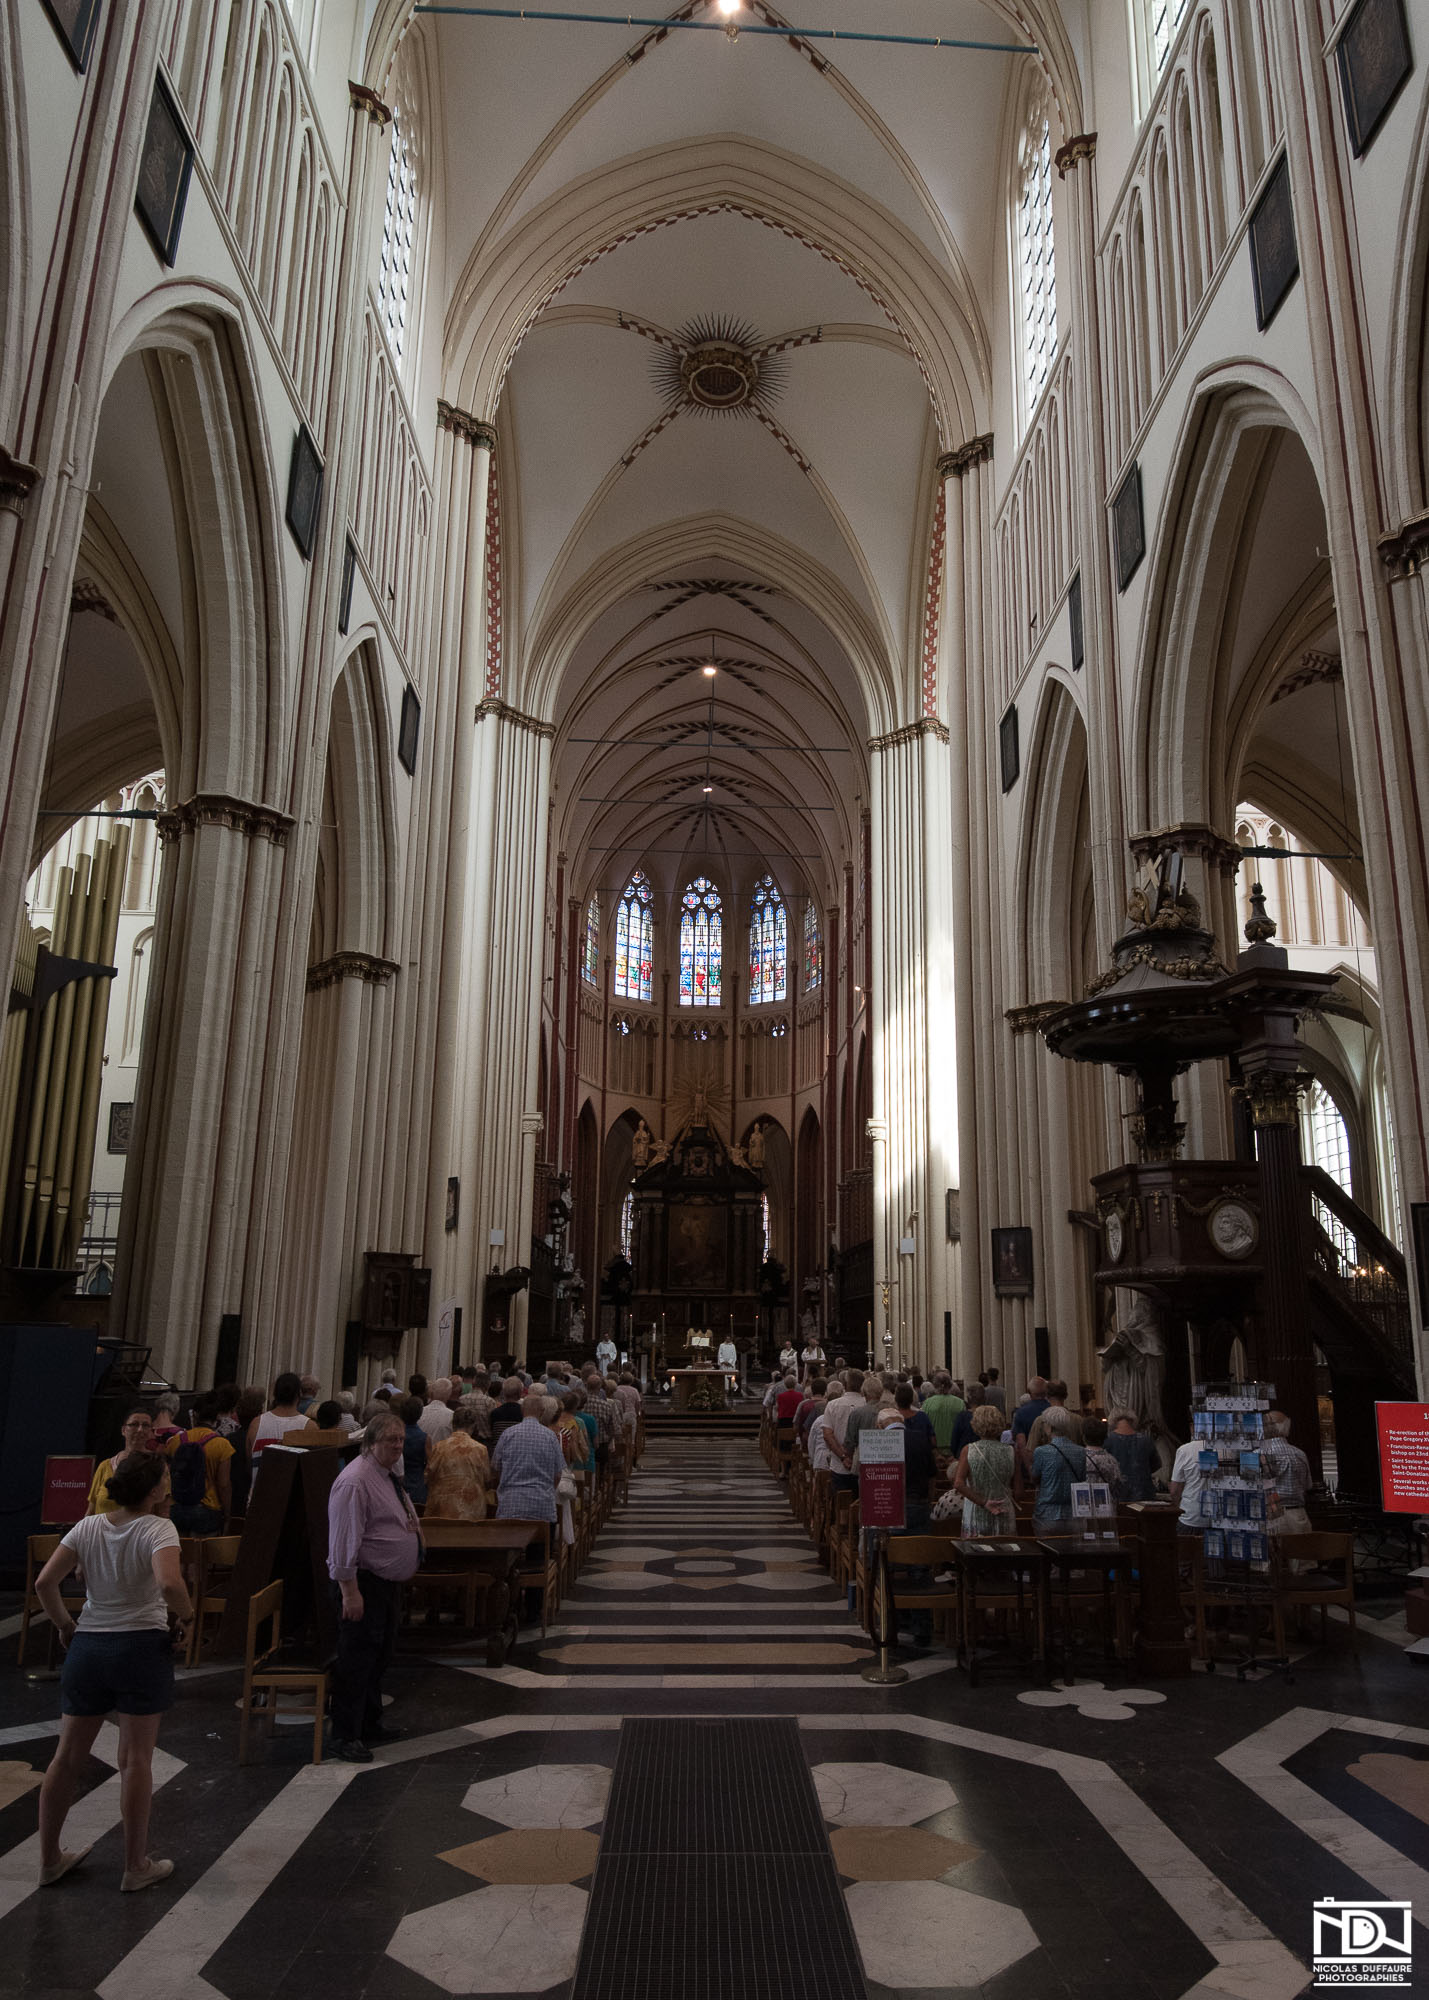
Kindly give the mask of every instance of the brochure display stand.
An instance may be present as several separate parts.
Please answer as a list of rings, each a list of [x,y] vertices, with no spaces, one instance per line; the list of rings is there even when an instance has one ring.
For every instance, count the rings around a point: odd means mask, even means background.
[[[1276,1392],[1274,1383],[1226,1381],[1194,1385],[1192,1425],[1199,1456],[1203,1558],[1202,1598],[1205,1604],[1237,1607],[1245,1611],[1248,1652],[1233,1657],[1238,1680],[1257,1669],[1277,1669],[1291,1680],[1289,1655],[1256,1651],[1261,1617],[1273,1619],[1274,1587],[1269,1530],[1270,1513],[1276,1504],[1274,1478],[1266,1471],[1261,1454],[1265,1413],[1272,1407]],[[1207,1654],[1207,1668],[1214,1672],[1216,1656]]]

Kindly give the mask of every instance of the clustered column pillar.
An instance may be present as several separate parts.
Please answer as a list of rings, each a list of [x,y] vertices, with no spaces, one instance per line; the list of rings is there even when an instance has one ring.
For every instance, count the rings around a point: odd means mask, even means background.
[[[153,1346],[171,1380],[193,1383],[211,1380],[220,1317],[241,1308],[252,1218],[265,1029],[271,999],[286,842],[293,821],[270,808],[216,795],[199,795],[160,817],[159,828],[166,850],[155,930],[157,949],[145,1022],[149,1089],[139,1098],[128,1173],[139,1198],[123,1205],[113,1323],[129,1338]]]
[[[885,1134],[882,1170],[875,1140],[874,1215],[875,1285],[897,1281],[890,1312],[895,1354],[925,1366],[942,1357],[942,1317],[951,1300],[951,1273],[944,1217],[946,1189],[956,1181],[957,1084],[953,1056],[951,871],[946,841],[948,732],[938,720],[925,718],[873,740],[872,832],[877,961],[873,981],[874,1113]],[[897,1254],[905,1234],[916,1243],[912,1257]]]

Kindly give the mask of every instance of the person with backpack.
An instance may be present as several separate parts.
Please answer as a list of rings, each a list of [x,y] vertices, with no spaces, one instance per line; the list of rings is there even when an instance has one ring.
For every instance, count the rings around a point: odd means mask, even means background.
[[[196,1400],[192,1411],[194,1426],[168,1440],[172,1498],[170,1517],[182,1535],[198,1536],[220,1534],[232,1508],[231,1464],[235,1446],[217,1429],[218,1399],[212,1391]]]

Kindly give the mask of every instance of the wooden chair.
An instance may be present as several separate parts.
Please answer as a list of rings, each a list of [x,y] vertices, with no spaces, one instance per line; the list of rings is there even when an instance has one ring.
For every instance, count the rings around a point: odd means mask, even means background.
[[[1350,1534],[1325,1532],[1271,1536],[1270,1545],[1276,1566],[1276,1594],[1281,1606],[1298,1611],[1319,1606],[1322,1644],[1327,1640],[1327,1613],[1330,1606],[1341,1606],[1346,1610],[1352,1645],[1356,1651],[1358,1643],[1353,1582],[1354,1537]],[[1296,1571],[1293,1565],[1307,1562],[1326,1574],[1319,1577]]]
[[[186,1655],[186,1664],[193,1666],[199,1659],[205,1639],[205,1618],[221,1620],[227,1606],[229,1588],[242,1536],[233,1535],[199,1537],[190,1544],[181,1542],[181,1567],[185,1548],[192,1546],[194,1553],[190,1588],[194,1611]]]
[[[932,1582],[917,1586],[895,1575],[891,1578],[893,1598],[898,1611],[927,1610],[932,1613],[935,1632],[940,1631],[945,1643],[953,1643],[949,1631],[949,1618],[956,1620],[959,1604],[958,1592],[954,1586]],[[888,1556],[890,1570],[923,1566],[934,1572],[944,1569],[951,1559],[948,1551],[953,1535],[932,1533],[900,1534],[895,1532],[888,1538]]]
[[[493,1580],[490,1574],[475,1567],[444,1567],[429,1564],[418,1568],[406,1585],[408,1618],[414,1617],[419,1600],[426,1600],[429,1612],[432,1608],[431,1600],[456,1599],[464,1627],[471,1629],[476,1626],[478,1602],[485,1599]]]
[[[512,1578],[512,1587],[514,1592],[539,1591],[541,1595],[541,1637],[546,1638],[550,1618],[558,1611],[560,1596],[560,1566],[553,1547],[553,1524],[546,1522],[519,1523],[529,1529],[529,1540],[526,1554]],[[540,1554],[534,1562],[531,1558],[531,1547],[539,1544]]]
[[[247,1763],[250,1728],[255,1719],[265,1724],[270,1739],[279,1713],[313,1717],[313,1764],[322,1763],[324,1720],[330,1675],[325,1665],[269,1665],[281,1648],[281,1613],[283,1586],[280,1578],[249,1598],[239,1741],[239,1763]],[[305,1692],[307,1699],[284,1703],[283,1696]],[[266,1643],[260,1643],[260,1629],[267,1626]]]
[[[16,1664],[23,1667],[31,1621],[34,1614],[44,1612],[35,1588],[37,1577],[62,1540],[62,1531],[31,1535],[27,1540],[26,1568]],[[76,1572],[72,1571],[61,1587],[62,1604],[76,1616],[85,1603],[85,1590],[78,1584]],[[57,1632],[51,1624],[48,1639],[48,1663],[53,1666]]]
[[[794,1423],[790,1422],[776,1422],[775,1431],[776,1442],[777,1476],[781,1479],[787,1478],[794,1445]]]

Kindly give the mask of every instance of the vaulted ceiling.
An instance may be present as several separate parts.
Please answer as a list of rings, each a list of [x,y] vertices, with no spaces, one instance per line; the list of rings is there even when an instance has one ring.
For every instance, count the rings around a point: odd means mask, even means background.
[[[767,860],[787,892],[832,893],[857,848],[859,809],[868,797],[868,737],[916,715],[937,454],[989,422],[991,321],[1006,247],[1001,165],[1012,108],[1032,58],[991,51],[898,47],[423,16],[443,101],[448,383],[453,392],[474,380],[480,315],[526,319],[497,403],[507,661],[516,663],[512,690],[557,722],[555,843],[569,855],[574,887],[617,889],[638,862],[672,894],[697,860],[737,888]],[[1026,44],[1008,9],[967,0],[906,0],[894,20],[866,0],[819,0],[819,25]],[[510,306],[481,304],[486,272],[515,271]],[[948,328],[946,351],[933,355],[922,317]],[[713,0],[694,0],[693,19],[720,19]],[[781,18],[743,7],[739,23]]]

